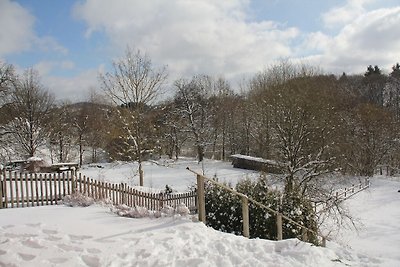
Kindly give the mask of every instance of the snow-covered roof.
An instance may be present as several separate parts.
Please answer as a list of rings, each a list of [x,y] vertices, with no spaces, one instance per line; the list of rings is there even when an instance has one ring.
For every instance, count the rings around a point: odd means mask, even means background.
[[[39,157],[31,157],[27,159],[28,162],[39,161],[43,161],[43,159]]]
[[[252,161],[263,163],[274,165],[279,165],[279,163],[277,161],[265,159],[259,157],[255,157],[239,154],[235,154],[230,156],[232,158],[243,159],[247,160]]]

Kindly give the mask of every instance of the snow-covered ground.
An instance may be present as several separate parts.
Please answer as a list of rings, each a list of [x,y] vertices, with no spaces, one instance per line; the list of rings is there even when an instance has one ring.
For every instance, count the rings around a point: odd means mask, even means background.
[[[400,266],[400,233],[399,229],[400,217],[400,180],[391,179],[384,177],[376,177],[371,180],[371,187],[347,200],[346,203],[355,218],[362,224],[358,232],[344,229],[335,241],[328,242],[327,248],[316,247],[294,239],[281,241],[254,240],[215,231],[198,222],[193,222],[191,217],[175,216],[171,217],[134,219],[117,216],[106,207],[99,206],[81,207],[51,206],[28,208],[0,209],[0,266],[194,266]],[[169,168],[157,168],[150,163],[146,163],[145,186],[152,187],[170,185],[177,189],[184,189],[195,181],[195,177],[185,169],[190,159],[183,161],[181,168],[176,164]],[[252,172],[234,169],[227,163],[209,161],[206,166],[206,175],[213,176],[216,172],[218,177],[231,175],[233,184],[241,176],[253,175]],[[98,174],[100,179],[120,179],[120,174],[126,173],[127,179],[132,166],[123,169],[126,164],[119,163],[103,168],[88,168],[81,170],[91,177]],[[197,170],[202,169],[193,161],[189,166]],[[147,178],[151,170],[152,182]]]
[[[166,185],[177,191],[182,192],[188,191],[188,188],[196,184],[196,175],[186,169],[187,167],[199,173],[203,173],[208,177],[217,177],[222,182],[234,184],[240,179],[247,177],[257,177],[258,173],[254,171],[233,168],[230,162],[224,162],[213,160],[205,160],[204,164],[199,164],[195,159],[187,158],[182,158],[177,161],[167,160],[163,160],[143,162],[144,178],[144,185],[146,188],[159,189],[164,190]],[[79,170],[82,174],[94,179],[115,183],[119,183],[123,182],[136,187],[139,183],[138,168],[137,163],[117,162],[112,163],[88,165]]]

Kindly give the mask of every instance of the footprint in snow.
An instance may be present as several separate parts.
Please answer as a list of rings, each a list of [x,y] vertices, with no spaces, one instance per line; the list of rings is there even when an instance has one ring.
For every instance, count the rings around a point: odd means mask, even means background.
[[[34,259],[35,258],[37,257],[34,255],[22,253],[18,253],[18,255],[22,260],[26,261],[30,261]]]
[[[31,248],[37,249],[41,249],[45,248],[45,247],[39,244],[39,242],[31,238],[28,239],[21,242],[24,246]]]
[[[44,234],[53,235],[57,234],[59,232],[57,230],[43,229],[42,231]]]
[[[98,257],[94,256],[87,255],[83,255],[81,258],[82,260],[87,266],[92,267],[96,267],[100,265],[100,261]]]
[[[124,253],[126,252],[122,253],[117,253],[117,256],[122,259],[125,259],[128,255],[128,253]]]
[[[79,241],[89,239],[93,238],[91,237],[93,236],[84,235],[68,235],[69,238],[74,241]]]
[[[35,224],[25,224],[28,226],[34,228],[39,228],[41,225],[41,223],[37,223]]]
[[[5,232],[4,237],[13,238],[28,238],[37,237],[37,235],[35,234],[20,234],[10,233],[6,233]]]
[[[84,250],[81,248],[68,245],[64,244],[60,244],[56,246],[63,250],[68,252],[69,251],[73,251],[80,252]]]
[[[7,229],[15,227],[15,225],[6,225],[1,227],[4,229]]]
[[[96,248],[88,248],[87,251],[88,253],[93,254],[98,254],[102,253],[102,251]]]
[[[0,248],[0,256],[3,255],[7,254],[7,251],[1,250]]]
[[[51,235],[45,238],[45,239],[49,241],[58,241],[62,239],[61,237],[53,236]]]
[[[0,244],[4,244],[10,241],[10,239],[9,238],[1,237],[0,238]]]
[[[52,258],[48,260],[50,263],[55,264],[61,264],[69,260],[67,259],[69,258],[58,257],[56,258]]]

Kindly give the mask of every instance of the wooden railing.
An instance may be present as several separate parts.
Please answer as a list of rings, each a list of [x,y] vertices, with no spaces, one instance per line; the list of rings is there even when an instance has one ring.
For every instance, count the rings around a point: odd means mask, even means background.
[[[345,200],[358,193],[370,187],[370,182],[368,178],[366,178],[363,183],[362,180],[360,183],[355,185],[353,184],[351,187],[336,191],[334,194],[337,200]]]
[[[169,194],[163,193],[149,193],[139,191],[125,183],[115,184],[99,181],[70,171],[61,173],[45,173],[41,174],[31,173],[1,172],[0,189],[0,208],[8,208],[51,205],[55,205],[67,195],[77,192],[84,194],[96,200],[109,199],[114,205],[123,204],[131,207],[138,206],[145,207],[150,210],[160,210],[166,206],[176,207],[178,204],[183,203],[190,209],[196,208],[196,191]]]

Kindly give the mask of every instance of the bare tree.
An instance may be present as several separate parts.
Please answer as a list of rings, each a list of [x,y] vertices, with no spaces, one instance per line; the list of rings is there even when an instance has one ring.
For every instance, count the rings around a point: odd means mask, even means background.
[[[27,156],[34,156],[35,153],[38,147],[44,143],[49,134],[47,127],[53,106],[54,102],[54,97],[47,91],[43,87],[36,71],[29,69],[24,73],[23,77],[16,82],[10,93],[10,104],[7,109],[10,119],[10,120],[6,126],[8,131],[18,143]]]
[[[155,69],[148,55],[144,55],[139,51],[134,52],[129,48],[126,49],[125,57],[113,62],[113,67],[112,71],[100,76],[104,92],[110,97],[115,104],[122,107],[126,107],[130,114],[126,115],[126,112],[120,113],[121,116],[128,116],[123,120],[126,124],[124,128],[125,130],[125,135],[129,137],[130,141],[129,143],[132,147],[131,151],[134,153],[139,165],[140,185],[143,185],[142,155],[147,148],[143,147],[146,138],[142,133],[146,131],[144,128],[144,114],[148,105],[153,103],[160,94],[162,89],[163,84],[167,78],[167,74],[166,67]]]
[[[15,75],[13,66],[9,64],[0,62],[0,100],[2,100],[7,94],[7,93],[10,89],[11,85],[15,80]],[[0,101],[0,104],[2,104],[2,101]]]
[[[184,130],[192,134],[195,147],[197,151],[197,155],[199,163],[203,161],[206,146],[210,144],[212,139],[212,122],[211,101],[210,99],[212,95],[213,83],[211,77],[202,75],[204,76],[195,76],[190,80],[181,79],[175,82],[175,85],[178,91],[175,96],[175,106],[179,115],[186,120],[186,126]]]
[[[349,166],[351,171],[356,174],[366,176],[373,176],[376,168],[379,164],[390,163],[389,156],[395,153],[398,148],[396,125],[393,115],[386,110],[374,104],[366,104],[356,106],[351,114],[351,117],[346,120],[348,132],[345,137],[346,145],[343,150],[346,162]]]
[[[71,154],[73,145],[73,134],[71,124],[71,118],[70,103],[62,103],[60,106],[54,109],[51,117],[52,119],[49,123],[49,142],[48,144],[50,149],[52,162],[54,162],[54,154],[56,154],[58,162],[63,162],[67,161]]]
[[[153,102],[161,93],[161,88],[167,77],[166,66],[159,69],[154,68],[150,59],[147,55],[143,55],[139,50],[134,52],[128,47],[123,58],[113,62],[113,71],[100,75],[104,91],[117,105],[128,105],[131,103],[148,105]]]

